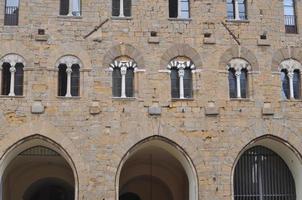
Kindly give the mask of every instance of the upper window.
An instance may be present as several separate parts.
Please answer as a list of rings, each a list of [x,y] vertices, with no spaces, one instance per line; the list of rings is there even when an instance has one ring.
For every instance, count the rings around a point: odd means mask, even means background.
[[[127,57],[121,57],[117,59],[110,65],[111,70],[113,71],[112,76],[112,93],[113,97],[122,97],[120,98],[134,97],[134,73],[137,66],[135,62],[129,58]]]
[[[247,13],[246,4],[246,0],[227,0],[227,18],[233,20],[247,20]]]
[[[168,66],[168,67],[171,71],[171,94],[172,98],[176,98],[180,99],[191,98],[193,97],[192,76],[192,70],[196,68],[195,67],[193,63],[189,60],[187,58],[180,57],[173,59]]]
[[[245,152],[240,158],[235,168],[234,175],[234,200],[247,200],[254,199],[265,200],[270,199],[275,200],[277,199],[296,200],[295,182],[292,174],[290,170],[284,160],[274,152],[269,149],[262,146],[255,146]]]
[[[4,25],[18,25],[19,15],[19,0],[6,0],[5,3],[5,12],[4,21]]]
[[[60,0],[60,15],[75,16],[81,16],[81,0]]]
[[[301,97],[301,75],[300,71],[302,68],[301,64],[295,60],[290,59],[283,61],[280,65],[281,76],[282,88],[282,98],[285,99],[300,99]]]
[[[248,70],[250,69],[250,65],[245,60],[241,59],[234,59],[229,62],[228,66],[229,92],[230,98],[247,98],[248,96]]]
[[[79,96],[80,90],[80,68],[82,64],[81,63],[79,59],[73,56],[64,56],[57,62],[58,72],[58,96],[73,97]]]
[[[186,19],[190,18],[190,11],[189,0],[169,0],[169,17],[172,18],[177,18]]]
[[[131,0],[112,0],[112,16],[119,17],[131,17],[131,8],[132,4]]]
[[[284,17],[285,29],[286,33],[297,33],[296,15],[295,10],[295,1],[293,0],[284,0]]]
[[[13,54],[9,54],[2,58],[0,62],[1,64],[2,69],[2,73],[1,78],[2,78],[1,85],[1,95],[16,96],[21,96],[23,95],[23,91],[24,67],[24,60],[21,56]]]

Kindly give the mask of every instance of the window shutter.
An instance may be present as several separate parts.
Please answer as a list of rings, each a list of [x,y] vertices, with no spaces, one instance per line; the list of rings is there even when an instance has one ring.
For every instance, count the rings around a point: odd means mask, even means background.
[[[120,14],[120,0],[112,0],[112,16],[119,16]]]
[[[60,64],[59,66],[58,83],[58,96],[65,96],[67,91],[67,77],[66,68],[67,68],[65,64]]]
[[[287,70],[282,70],[281,73],[282,89],[282,96],[287,99],[290,99],[290,92],[289,79]]]
[[[246,4],[246,0],[238,0],[239,16],[241,20],[246,20],[247,18],[247,13]]]
[[[10,81],[11,77],[10,68],[11,67],[9,63],[4,63],[2,67],[3,67],[2,72],[2,95],[8,95],[10,91]]]
[[[184,84],[184,97],[187,98],[191,98],[193,97],[192,86],[192,73],[191,69],[187,68],[186,67],[183,80]]]
[[[128,68],[127,71],[125,79],[126,77],[126,96],[129,97],[133,97],[134,95],[134,91],[133,93],[134,87],[133,89],[134,81],[134,69],[132,68]]]
[[[15,95],[19,95],[19,96],[23,95],[23,83],[24,75],[23,64],[21,63],[17,63],[15,67],[16,67],[15,78],[15,84],[14,82],[15,86],[14,87]]]
[[[79,65],[75,64],[77,65],[72,65],[71,82],[71,95],[74,96],[79,96],[80,82],[80,69]]]
[[[172,18],[177,18],[178,16],[178,0],[169,0],[169,17]]]
[[[241,71],[240,80],[241,94],[241,98],[247,98],[248,85],[247,82],[247,71],[246,69],[242,69]]]
[[[171,71],[171,75],[170,73],[171,79],[171,94],[172,98],[180,98],[179,89],[179,80],[178,69],[176,68],[172,68]]]
[[[232,67],[230,70],[229,68],[229,73],[228,77],[229,81],[229,92],[230,98],[237,98],[237,83],[236,78],[235,71]]]
[[[301,85],[300,76],[300,72],[299,70],[295,70],[294,73],[293,80],[294,94],[294,98],[296,99],[300,99],[301,95],[300,97],[301,92],[301,88],[300,83]]]
[[[230,19],[234,19],[235,18],[235,14],[234,9],[235,11],[234,5],[234,1],[232,0],[227,0],[227,18]]]
[[[69,0],[60,0],[60,15],[68,15],[69,11]]]
[[[130,17],[131,15],[131,5],[132,7],[131,3],[132,5],[131,1],[133,0],[124,0],[124,14],[126,17]]]
[[[112,74],[112,91],[113,97],[121,97],[121,78],[122,80],[120,68],[114,68]]]

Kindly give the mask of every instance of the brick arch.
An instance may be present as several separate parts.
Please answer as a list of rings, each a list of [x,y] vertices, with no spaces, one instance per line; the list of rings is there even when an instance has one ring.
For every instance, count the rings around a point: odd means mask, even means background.
[[[290,47],[288,48],[283,48],[278,50],[274,52],[272,59],[272,61],[271,70],[274,72],[279,72],[279,65],[280,65],[282,61],[289,59],[293,59],[298,61],[298,62],[302,63],[302,49],[300,48]]]
[[[1,170],[1,165],[5,165],[8,156],[12,157],[16,150],[20,145],[28,143],[38,140],[46,144],[53,146],[70,165],[73,170],[75,179],[75,187],[76,193],[75,200],[79,200],[80,198],[85,192],[87,190],[89,169],[87,165],[82,158],[78,148],[74,145],[72,141],[56,128],[52,125],[47,122],[39,121],[40,122],[27,123],[17,128],[11,128],[8,132],[3,138],[0,142],[0,168]]]
[[[241,47],[235,46],[226,50],[222,55],[219,62],[219,67],[222,69],[226,69],[227,64],[228,66],[229,61],[235,58],[240,58],[245,60],[251,65],[252,71],[259,71],[259,65],[256,57],[252,51],[244,47]]]
[[[108,50],[104,57],[103,62],[103,66],[105,67],[109,67],[109,66],[112,62],[115,59],[122,56],[126,56],[132,59],[137,63],[139,69],[140,68],[145,68],[145,65],[143,56],[140,51],[133,46],[129,44],[122,44],[114,46]]]
[[[179,56],[187,57],[188,58],[193,62],[197,69],[198,68],[202,68],[202,61],[201,57],[197,51],[189,45],[187,44],[175,44],[165,51],[161,58],[160,63],[161,68],[165,68],[171,60]]]
[[[66,44],[62,45],[57,45],[51,49],[54,49],[51,51],[49,56],[47,60],[47,64],[46,66],[47,68],[52,70],[57,68],[56,63],[58,60],[59,59],[65,56],[72,56],[76,57],[81,61],[82,65],[82,69],[91,70],[92,68],[92,61],[89,55],[86,50],[81,47],[80,45],[74,44]]]

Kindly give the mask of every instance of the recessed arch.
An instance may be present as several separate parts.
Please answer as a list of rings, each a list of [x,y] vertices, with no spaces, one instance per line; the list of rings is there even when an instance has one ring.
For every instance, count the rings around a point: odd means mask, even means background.
[[[294,179],[295,185],[296,195],[296,199],[301,199],[302,197],[302,191],[298,189],[301,188],[302,184],[302,174],[300,173],[302,169],[302,165],[301,154],[296,150],[297,149],[283,139],[273,135],[264,135],[253,140],[246,145],[239,153],[233,165],[231,175],[231,187],[232,199],[234,199],[234,177],[235,169],[242,155],[247,151],[255,147],[261,146],[268,149],[276,154],[284,161],[292,175]]]
[[[3,199],[7,192],[6,187],[8,174],[15,170],[20,173],[21,173],[24,179],[20,179],[20,187],[18,191],[22,191],[19,195],[24,195],[27,189],[35,182],[42,178],[55,178],[64,177],[65,181],[72,185],[74,189],[73,193],[73,199],[78,200],[78,195],[79,189],[78,174],[73,161],[68,153],[59,144],[47,137],[40,135],[36,134],[22,139],[18,141],[9,147],[4,153],[1,157],[0,162],[1,188],[0,190],[1,196],[0,198]],[[50,156],[48,157],[55,156],[48,160],[41,159],[42,155],[36,156],[38,155],[27,154],[32,151],[34,147],[41,148],[45,147],[45,150],[42,151]],[[35,166],[37,171],[33,173],[26,171],[36,164],[36,162],[39,158],[40,162]],[[25,161],[29,162],[27,160],[32,160],[32,165],[24,166],[26,165],[20,165]],[[45,170],[46,162],[54,163],[47,168],[47,173],[42,172]],[[60,165],[56,165],[58,161]],[[28,156],[25,160],[25,156]],[[23,173],[20,172],[23,170]]]
[[[198,200],[198,179],[195,167],[192,161],[184,150],[178,145],[172,141],[164,137],[160,136],[151,136],[139,142],[132,147],[130,149],[123,157],[119,165],[116,175],[115,179],[116,195],[115,199],[118,200],[119,199],[120,191],[123,186],[123,182],[127,182],[133,178],[142,176],[146,178],[146,175],[150,177],[150,174],[146,174],[142,169],[142,167],[151,167],[152,176],[164,182],[167,181],[166,185],[170,186],[171,192],[173,197],[175,198],[175,189],[178,186],[171,186],[168,184],[176,181],[175,177],[169,175],[162,170],[164,168],[169,169],[169,172],[174,173],[178,170],[183,170],[185,178],[187,181],[187,199],[192,200]],[[159,160],[164,158],[170,160],[164,164],[164,162],[159,162],[163,165],[149,164],[149,160],[151,163],[155,163]],[[142,161],[140,164],[136,163],[137,159]],[[122,175],[127,174],[128,178]],[[147,155],[152,157],[144,157]],[[133,166],[132,169],[128,166]],[[152,156],[150,153],[147,152],[152,152]],[[145,160],[143,159],[148,158]]]

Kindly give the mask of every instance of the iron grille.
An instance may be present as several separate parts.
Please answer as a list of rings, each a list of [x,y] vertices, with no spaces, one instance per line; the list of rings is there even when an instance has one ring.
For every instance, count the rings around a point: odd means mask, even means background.
[[[248,150],[242,155],[237,164],[235,168],[234,181],[234,199],[237,200],[295,200],[296,198],[295,183],[292,175],[288,167],[281,157],[272,151],[262,146],[257,146]]]
[[[43,146],[36,146],[31,148],[30,148],[26,150],[19,154],[21,156],[61,156],[58,153],[53,150]]]

